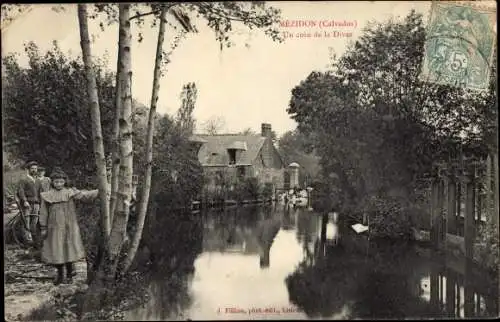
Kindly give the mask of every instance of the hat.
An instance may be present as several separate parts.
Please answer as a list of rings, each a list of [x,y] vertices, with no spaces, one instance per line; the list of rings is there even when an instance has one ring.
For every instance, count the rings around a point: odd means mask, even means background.
[[[50,177],[52,180],[59,179],[67,179],[67,175],[66,174],[63,170],[59,168],[55,168],[53,172],[51,173]]]
[[[28,169],[33,166],[38,166],[38,163],[35,161],[30,161],[26,163],[25,168]]]
[[[46,169],[46,168],[42,166],[38,166],[38,170],[41,171],[45,171]]]

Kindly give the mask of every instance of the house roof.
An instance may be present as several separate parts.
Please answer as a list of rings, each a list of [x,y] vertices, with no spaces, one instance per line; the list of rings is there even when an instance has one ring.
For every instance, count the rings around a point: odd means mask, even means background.
[[[247,151],[243,150],[240,158],[237,164],[250,165],[254,161],[262,147],[266,139],[266,138],[259,135],[242,135],[224,134],[220,135],[196,135],[207,142],[199,149],[198,158],[202,165],[227,165],[229,162],[229,158],[227,150],[229,148],[238,141],[247,143],[246,144]]]
[[[191,142],[202,143],[206,143],[207,141],[200,137],[196,135],[191,135],[193,136],[190,136],[188,140]]]

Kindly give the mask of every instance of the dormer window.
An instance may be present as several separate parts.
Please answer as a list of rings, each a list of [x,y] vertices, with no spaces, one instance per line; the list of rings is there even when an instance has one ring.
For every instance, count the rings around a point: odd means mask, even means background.
[[[229,165],[234,165],[238,163],[236,162],[241,162],[241,156],[242,152],[247,150],[247,147],[245,142],[240,141],[236,141],[227,147],[227,148],[229,159]]]
[[[228,149],[229,157],[229,164],[232,165],[236,164],[236,149]]]

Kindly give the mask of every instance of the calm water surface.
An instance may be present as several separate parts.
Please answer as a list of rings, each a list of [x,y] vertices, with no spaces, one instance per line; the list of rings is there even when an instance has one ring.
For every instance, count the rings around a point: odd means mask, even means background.
[[[184,241],[179,247],[173,240],[171,248],[175,250],[162,265],[176,267],[175,274],[160,272],[149,287],[151,299],[146,305],[125,313],[128,320],[175,320],[294,319],[411,318],[462,317],[496,317],[498,310],[498,283],[479,273],[466,264],[455,261],[446,263],[441,257],[419,248],[407,245],[369,242],[367,238],[357,235],[343,222],[341,215],[323,216],[305,209],[291,209],[278,205],[267,207],[242,207],[196,215],[179,223],[170,223],[180,226],[169,238]]]

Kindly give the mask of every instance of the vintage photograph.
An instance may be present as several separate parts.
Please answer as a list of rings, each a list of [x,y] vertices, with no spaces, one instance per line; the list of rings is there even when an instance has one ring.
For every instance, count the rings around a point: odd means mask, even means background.
[[[1,4],[4,281],[4,321],[290,320],[491,319],[499,317],[499,197],[497,71],[497,4],[492,1],[223,1],[219,2],[164,2],[31,4],[9,3]]]

